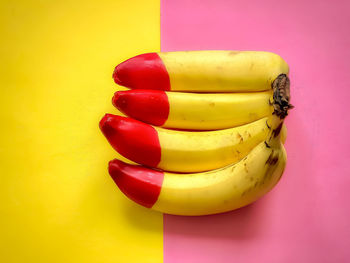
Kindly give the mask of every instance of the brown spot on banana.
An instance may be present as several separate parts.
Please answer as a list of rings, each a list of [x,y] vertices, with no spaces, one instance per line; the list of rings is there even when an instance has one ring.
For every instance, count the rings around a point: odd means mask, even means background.
[[[244,163],[244,168],[247,173],[248,173],[247,163]]]
[[[237,51],[230,51],[228,54],[228,55],[233,56],[238,54],[239,53],[241,52]]]
[[[237,133],[237,139],[241,140],[240,141],[239,143],[243,143],[243,138],[240,133]]]
[[[265,163],[265,165],[273,165],[277,163],[278,159],[278,155],[275,155],[275,151],[273,149]]]
[[[280,133],[283,125],[283,122],[281,122],[277,128],[273,131],[273,135],[275,139]]]
[[[267,120],[266,121],[266,127],[267,125],[268,129],[271,129],[271,125],[270,127]]]
[[[265,183],[268,179],[269,180],[277,167],[278,166],[277,163],[279,159],[279,152],[272,151],[267,160],[265,163],[267,166],[265,173],[260,183],[261,185]]]

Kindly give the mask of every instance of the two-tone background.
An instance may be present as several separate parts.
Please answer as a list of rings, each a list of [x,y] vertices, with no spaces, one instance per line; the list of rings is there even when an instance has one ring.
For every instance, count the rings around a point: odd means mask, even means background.
[[[149,0],[52,1],[36,0],[0,1],[0,79],[0,262],[8,263],[101,262],[190,263],[235,262],[239,263],[262,262],[348,262],[350,258],[350,212],[349,199],[350,173],[349,108],[350,69],[349,2],[345,0],[330,1],[224,0]],[[127,58],[145,52],[199,49],[265,50],[278,53],[289,63],[291,70],[292,102],[295,106],[287,120],[288,134],[287,144],[288,162],[284,177],[273,191],[251,206],[226,214],[193,218],[164,215],[136,205],[123,196],[107,173],[107,162],[116,156],[98,129],[98,122],[105,112],[116,113],[110,100],[117,87],[111,77],[114,66]]]

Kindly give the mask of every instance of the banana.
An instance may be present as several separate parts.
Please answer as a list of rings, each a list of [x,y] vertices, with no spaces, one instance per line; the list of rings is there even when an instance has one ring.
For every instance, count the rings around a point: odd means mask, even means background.
[[[118,84],[133,89],[149,89],[194,92],[244,92],[263,91],[271,89],[272,83],[281,75],[287,75],[289,71],[287,63],[279,56],[273,53],[268,52],[250,51],[192,51],[170,52],[149,53],[136,56],[123,62],[116,67],[113,73],[114,81]]]
[[[129,90],[116,92],[112,100],[114,105],[123,113],[133,118],[150,124],[167,128],[171,128],[191,130],[211,130],[224,129],[238,126],[252,122],[272,114],[274,110],[272,105],[273,97],[273,90],[260,92],[246,93],[212,93],[206,94],[173,92],[169,92],[154,90]]]
[[[270,136],[267,140],[260,143],[244,158],[238,162],[230,165],[223,168],[202,173],[184,174],[171,173],[154,170],[145,167],[126,164],[118,160],[114,160],[109,163],[109,173],[115,182],[124,194],[134,201],[146,207],[165,213],[179,215],[189,215],[193,216],[215,214],[233,210],[249,204],[255,201],[268,192],[274,187],[281,177],[286,164],[286,152],[280,140],[280,132],[282,124],[281,122],[278,127],[273,130]]]
[[[133,119],[110,114],[106,114],[104,118],[100,121],[100,128],[109,142],[115,150],[128,159],[137,163],[156,168],[168,171],[183,172],[197,172],[206,171],[219,168],[238,161],[246,156],[254,147],[267,138],[270,130],[270,120],[276,116],[266,117],[251,123],[233,128],[223,130],[194,132],[186,131],[170,130],[152,126]]]

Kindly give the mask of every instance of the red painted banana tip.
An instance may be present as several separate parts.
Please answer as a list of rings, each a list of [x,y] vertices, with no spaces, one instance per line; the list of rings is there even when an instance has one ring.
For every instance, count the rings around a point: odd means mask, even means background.
[[[99,126],[104,135],[108,135],[112,130],[112,123],[116,121],[120,116],[118,116],[111,114],[105,114],[103,118],[100,121]]]
[[[170,81],[168,73],[163,62],[157,53],[146,53],[131,58],[123,62],[116,66],[112,75],[115,82],[119,85],[127,87],[133,89],[147,89],[166,90],[170,90]]]
[[[106,114],[100,122],[100,129],[108,141],[115,150],[125,157],[135,162],[152,167],[157,167],[161,158],[161,148],[157,132],[152,126],[134,119],[117,115],[110,114]]]
[[[126,91],[116,91],[112,99],[112,104],[117,108],[120,110],[125,108],[126,106],[127,101],[124,99],[123,98],[124,95],[127,94]]]
[[[116,66],[113,72],[113,75],[112,76],[116,84],[121,85],[122,85],[122,83],[120,79],[118,77],[118,66],[120,65]]]
[[[111,161],[110,160],[108,169],[110,175],[121,191],[129,198],[139,204],[148,208],[150,208],[155,204],[158,199],[163,181],[164,176],[162,172],[153,170],[142,166],[134,165],[127,164],[119,160],[115,159]]]

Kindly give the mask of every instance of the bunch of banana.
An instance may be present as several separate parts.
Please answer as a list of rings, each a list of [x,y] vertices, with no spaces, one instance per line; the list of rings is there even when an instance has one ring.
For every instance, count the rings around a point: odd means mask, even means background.
[[[116,159],[109,162],[109,173],[122,192],[131,199],[144,206],[166,213],[180,215],[206,215],[229,211],[250,204],[272,189],[279,180],[286,165],[286,153],[283,146],[286,136],[286,128],[283,121],[291,107],[289,91],[288,66],[282,58],[275,54],[267,52],[240,51],[191,51],[187,52],[148,53],[137,56],[123,62],[114,69],[113,77],[116,83],[130,89],[116,92],[112,100],[114,105],[128,117],[106,114],[100,122],[100,128],[112,147],[126,158],[141,165],[128,164]]]

